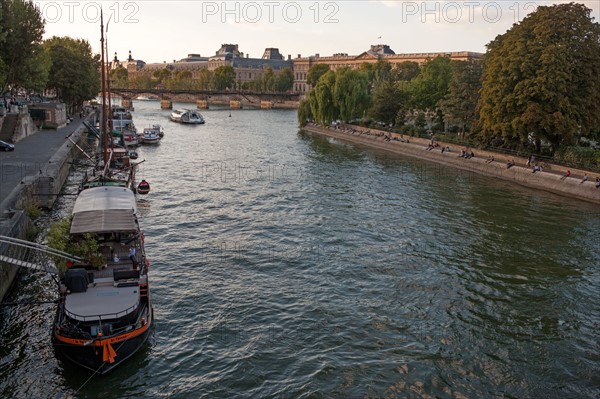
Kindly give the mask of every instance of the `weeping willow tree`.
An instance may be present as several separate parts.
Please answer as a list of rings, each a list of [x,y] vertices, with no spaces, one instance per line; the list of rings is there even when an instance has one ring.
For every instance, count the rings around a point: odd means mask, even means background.
[[[298,114],[301,125],[309,119],[312,119],[324,126],[329,125],[333,121],[339,119],[346,121],[356,118],[361,118],[370,105],[369,82],[367,73],[346,68],[342,68],[334,72],[329,70],[322,74],[315,86],[308,94],[307,102],[301,103]]]

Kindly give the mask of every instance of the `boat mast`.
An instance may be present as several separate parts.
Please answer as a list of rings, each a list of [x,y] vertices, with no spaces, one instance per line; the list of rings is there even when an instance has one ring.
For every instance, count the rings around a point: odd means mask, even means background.
[[[113,132],[113,125],[112,106],[111,102],[110,81],[110,74],[107,70],[106,89],[107,89],[108,105],[108,135],[110,138],[110,142],[109,140],[111,151],[111,156],[114,152],[114,146],[112,134]],[[106,36],[105,43],[105,53],[108,58],[108,39]],[[110,17],[107,23],[106,28],[106,32],[108,35],[108,26],[110,22]]]
[[[102,132],[103,156],[105,167],[108,162],[107,137],[107,120],[106,97],[106,77],[105,62],[104,39],[104,33],[103,14],[101,8],[101,76],[102,98],[102,122],[101,126]]]

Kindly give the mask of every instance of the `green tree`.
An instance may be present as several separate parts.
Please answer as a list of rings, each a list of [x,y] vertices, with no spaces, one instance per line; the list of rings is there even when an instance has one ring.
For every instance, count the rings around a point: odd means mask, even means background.
[[[382,60],[378,60],[374,65],[373,63],[371,68],[372,74],[370,77],[369,82],[371,87],[375,88],[384,82],[390,81],[392,78],[392,66],[389,62]]]
[[[300,127],[304,127],[308,122],[308,121],[312,119],[312,113],[310,105],[310,100],[306,98],[304,98],[300,101],[298,109],[298,119],[300,126]]]
[[[284,68],[276,75],[275,90],[279,92],[286,92],[292,89],[294,80],[294,76],[293,71],[289,68]]]
[[[224,90],[228,88],[233,88],[235,85],[236,74],[234,68],[229,65],[223,65],[218,67],[214,71],[214,82],[216,90]]]
[[[52,66],[50,70],[48,88],[55,90],[59,98],[66,103],[70,113],[74,113],[81,106],[84,101],[94,98],[100,90],[100,64],[98,56],[93,55],[89,43],[81,39],[73,39],[69,37],[55,37],[44,42],[44,46],[48,52],[52,61]]]
[[[336,76],[333,71],[327,71],[318,81],[311,93],[309,97],[311,112],[316,121],[322,124],[323,126],[328,125],[337,117],[338,113],[335,104],[334,95]]]
[[[203,90],[207,90],[212,88],[213,84],[213,76],[212,72],[207,69],[202,69],[199,71],[198,82],[199,88]]]
[[[158,70],[153,73],[153,77],[156,79],[158,84],[164,83],[171,78],[172,73],[171,70],[167,68],[163,68],[163,69]]]
[[[262,76],[262,86],[263,90],[268,91],[274,91],[275,83],[275,74],[271,67],[267,67],[264,72]]]
[[[8,88],[21,87],[30,89],[34,86],[39,86],[39,76],[31,73],[34,68],[41,67],[34,64],[34,60],[44,59],[40,49],[44,32],[44,22],[39,8],[30,1],[20,0],[0,0],[0,45],[0,79],[0,93],[4,93]],[[32,77],[36,80],[31,82]]]
[[[424,112],[423,111],[419,111],[416,118],[415,119],[414,123],[415,127],[419,130],[420,134],[424,132],[427,125],[426,117]]]
[[[20,74],[22,81],[17,85],[33,92],[40,93],[47,87],[52,61],[49,53],[41,46],[35,48],[32,56],[23,64],[21,74]]]
[[[133,88],[142,89],[149,89],[154,87],[154,84],[151,77],[147,74],[138,74],[140,73],[133,75],[129,80],[129,87]]]
[[[403,107],[406,100],[406,93],[400,89],[400,85],[390,80],[383,82],[372,91],[372,105],[369,111],[369,116],[377,121],[383,122],[387,124],[391,124],[395,122],[398,112]]]
[[[433,110],[437,107],[438,103],[447,93],[452,72],[451,63],[450,59],[446,57],[438,57],[434,59],[426,61],[422,67],[418,76],[412,81],[411,88],[411,105],[420,110]]]
[[[407,61],[398,64],[394,67],[391,74],[394,81],[411,81],[419,75],[420,70],[419,63],[411,61]]]
[[[369,86],[368,76],[366,73],[348,68],[340,68],[335,73],[334,98],[335,109],[339,111],[339,116],[342,120],[347,121],[356,118],[361,118],[368,107],[370,100],[368,92]]]
[[[484,143],[497,142],[510,147],[525,147],[533,145],[540,151],[542,141],[549,143],[553,152],[561,146],[573,143],[579,135],[587,136],[600,125],[600,25],[591,19],[591,10],[581,4],[571,3],[540,7],[505,33],[488,44],[488,50],[484,58],[484,69],[481,96],[479,101],[480,119],[478,138]]]
[[[311,67],[307,75],[307,82],[311,87],[315,87],[315,86],[321,77],[322,76],[330,70],[330,69],[329,65],[325,64],[316,64],[312,66]]]
[[[120,66],[110,71],[111,88],[128,88],[128,71],[124,67]]]
[[[4,13],[2,5],[2,3],[0,3],[0,21],[2,21],[2,24],[0,24],[0,49],[4,48],[3,47],[3,44],[7,35],[7,32],[2,27],[4,23],[4,16],[3,18]],[[1,55],[0,57],[0,85],[1,83],[2,85],[6,78],[6,66],[4,63],[3,57]]]
[[[460,129],[461,137],[464,137],[465,130],[471,130],[477,118],[477,104],[481,87],[481,79],[483,71],[483,65],[481,61],[476,60],[470,61],[452,61],[452,75],[448,92],[446,96],[440,101],[439,105],[444,114],[446,121]]]
[[[192,89],[194,85],[192,78],[192,72],[188,70],[181,70],[171,74],[171,78],[166,81],[165,84],[166,88],[175,90]]]
[[[358,67],[359,71],[366,73],[368,77],[369,86],[372,88],[376,88],[377,87],[384,82],[390,81],[392,78],[392,65],[388,62],[383,60],[379,60],[375,63],[364,62]]]

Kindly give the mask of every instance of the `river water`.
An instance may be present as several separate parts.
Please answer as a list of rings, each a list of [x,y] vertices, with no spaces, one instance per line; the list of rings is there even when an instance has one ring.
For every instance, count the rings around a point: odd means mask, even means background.
[[[598,398],[600,391],[600,209],[594,205],[375,150],[297,132],[294,111],[204,110],[205,126],[186,126],[169,122],[157,102],[135,102],[134,119],[139,129],[154,123],[164,124],[166,135],[159,146],[139,148],[140,159],[145,159],[137,176],[150,181],[152,193],[139,199],[139,215],[151,264],[151,289],[157,325],[146,347],[107,377],[94,376],[56,358],[50,340],[54,304],[0,308],[0,397],[100,398],[145,397],[192,398],[422,397],[463,398]],[[55,299],[53,281],[36,273],[22,272],[7,301],[38,301]],[[74,198],[65,195],[47,220],[68,214]],[[66,192],[74,191],[76,172]]]

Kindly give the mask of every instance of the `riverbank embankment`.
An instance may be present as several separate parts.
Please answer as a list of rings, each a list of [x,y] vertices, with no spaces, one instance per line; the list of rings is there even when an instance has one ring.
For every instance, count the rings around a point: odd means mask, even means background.
[[[44,147],[44,139],[35,145],[23,146],[14,151],[30,152],[25,155],[30,163],[36,160],[35,169],[28,167],[24,169],[16,167],[9,169],[4,163],[1,178],[4,185],[13,184],[12,177],[19,176],[20,181],[16,182],[14,187],[6,197],[1,199],[0,206],[0,235],[23,239],[27,239],[33,223],[29,218],[26,211],[30,207],[51,208],[62,188],[69,174],[72,162],[78,155],[79,151],[71,141],[65,139],[65,133],[70,134],[71,139],[77,143],[81,143],[88,138],[83,123],[80,123],[65,130],[61,129],[50,134],[60,136],[63,143],[48,160],[48,145],[43,155],[37,151],[36,146]],[[18,268],[11,265],[0,264],[0,302],[10,287],[16,275]],[[0,243],[0,253],[4,253],[6,249]],[[42,140],[44,132],[40,132],[37,138]]]
[[[565,167],[553,164],[542,163],[542,171],[533,172],[532,168],[527,166],[527,159],[488,151],[473,149],[474,157],[467,159],[459,155],[466,148],[454,144],[437,142],[435,148],[428,147],[432,140],[412,137],[395,133],[349,125],[340,125],[336,127],[324,127],[313,124],[303,127],[304,131],[368,146],[403,155],[430,161],[487,176],[514,182],[523,186],[550,192],[595,203],[600,204],[600,188],[596,188],[594,180],[596,176],[593,172]],[[563,177],[569,168],[571,177]],[[582,181],[586,173],[588,177],[588,181]],[[514,165],[509,167],[508,163],[514,161]]]

